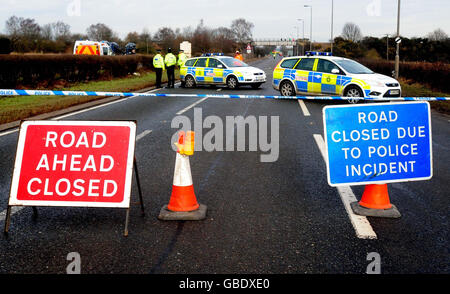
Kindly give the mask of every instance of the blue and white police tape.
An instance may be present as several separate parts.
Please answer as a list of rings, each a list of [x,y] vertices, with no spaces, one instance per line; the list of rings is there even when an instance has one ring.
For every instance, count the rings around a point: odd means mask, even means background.
[[[198,98],[218,98],[229,99],[227,98],[236,99],[280,99],[287,100],[291,99],[300,100],[347,100],[356,101],[360,100],[381,101],[450,101],[450,97],[385,97],[381,98],[375,97],[352,97],[330,96],[283,96],[261,95],[237,95],[215,94],[179,94],[175,93],[171,94],[165,93],[142,93],[120,92],[105,92],[83,91],[63,91],[41,90],[27,90],[5,89],[0,89],[0,96],[100,96],[109,97],[113,96],[122,97],[133,97],[137,96],[142,97],[175,97]]]

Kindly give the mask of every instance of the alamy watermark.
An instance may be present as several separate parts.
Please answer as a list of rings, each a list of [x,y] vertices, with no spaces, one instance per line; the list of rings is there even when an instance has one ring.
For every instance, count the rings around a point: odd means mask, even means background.
[[[188,116],[180,115],[176,116],[172,119],[171,128],[177,128],[184,131],[194,130],[195,134],[195,146],[194,151],[205,151],[209,152],[216,151],[244,151],[261,152],[260,159],[261,162],[274,162],[278,160],[279,154],[279,116],[248,116],[244,118],[243,116],[226,116],[224,121],[218,116],[211,115],[204,118],[203,117],[201,108],[194,108],[194,119],[193,124]],[[178,132],[175,132],[171,139],[171,144],[174,151],[178,150],[174,144],[178,139]],[[203,133],[204,128],[209,130]],[[270,121],[270,132],[269,129],[269,119]]]
[[[81,0],[73,0],[67,5],[66,12],[69,17],[77,16],[81,16]]]
[[[81,257],[79,253],[77,252],[71,252],[67,254],[66,260],[71,261],[67,266],[66,269],[66,273],[69,274],[80,274],[81,272]]]
[[[366,259],[367,261],[371,261],[368,265],[366,269],[366,274],[381,274],[381,258],[379,253],[375,252],[370,252],[369,254],[368,252]]]

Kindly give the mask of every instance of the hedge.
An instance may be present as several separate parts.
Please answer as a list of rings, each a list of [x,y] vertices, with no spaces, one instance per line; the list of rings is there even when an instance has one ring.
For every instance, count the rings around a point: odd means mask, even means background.
[[[107,80],[113,78],[124,77],[132,73],[143,70],[153,70],[152,56],[144,55],[114,56],[100,56],[57,54],[47,54],[41,55],[38,54],[34,55],[0,55],[0,88],[6,88],[29,87],[38,87],[44,85],[50,87],[60,79],[68,83],[82,82],[92,80]]]
[[[450,64],[438,62],[434,63],[422,62],[400,62],[399,69],[399,76],[412,81],[427,85],[433,89],[446,93],[450,93]],[[368,67],[375,72],[391,76],[395,67],[393,61],[389,62],[385,60],[378,60],[360,59],[358,61]]]

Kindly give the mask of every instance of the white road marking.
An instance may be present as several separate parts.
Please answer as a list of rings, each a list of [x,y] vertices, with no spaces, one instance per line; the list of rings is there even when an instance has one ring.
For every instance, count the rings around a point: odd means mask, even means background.
[[[304,101],[299,99],[298,102],[302,111],[305,117],[306,116],[310,116],[310,113],[304,102]]]
[[[146,130],[136,136],[136,141],[138,141],[140,140],[151,133],[152,133],[152,130]],[[11,216],[25,208],[27,206],[12,206],[11,209]],[[6,209],[1,212],[0,213],[0,221],[4,221],[6,219],[6,215],[7,211]]]
[[[26,207],[24,206],[13,206],[11,209],[11,216],[16,213],[20,211],[24,208]],[[0,221],[4,221],[6,218],[6,214],[7,210],[5,209],[4,211],[0,212]]]
[[[207,99],[209,97],[204,97],[206,98],[203,98],[190,105],[176,113],[177,115],[181,115],[182,114],[193,107],[201,103]]]
[[[146,130],[144,131],[138,135],[136,137],[136,141],[138,141],[142,139],[144,137],[152,132],[152,130]]]
[[[338,186],[337,189],[343,203],[346,211],[355,230],[357,237],[361,239],[377,239],[377,236],[368,220],[365,216],[361,216],[354,214],[351,208],[350,203],[357,201],[357,200],[350,186]],[[327,159],[325,142],[321,134],[314,134],[313,136],[324,160],[326,163]]]
[[[126,100],[138,97],[140,96],[130,96],[132,97],[128,97],[121,99],[120,99],[107,103],[102,104],[88,108],[66,114],[56,117],[49,119],[52,120],[57,120],[82,113],[96,109],[107,106],[117,103],[126,101]],[[19,128],[15,128],[15,129],[7,131],[0,133],[0,137],[3,136],[16,132],[20,129]],[[152,90],[144,93],[150,93],[160,90],[158,89],[154,89]]]

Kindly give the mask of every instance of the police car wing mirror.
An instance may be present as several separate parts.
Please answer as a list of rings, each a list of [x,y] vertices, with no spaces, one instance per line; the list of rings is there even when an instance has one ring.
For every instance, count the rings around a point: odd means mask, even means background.
[[[334,67],[331,71],[331,73],[335,74],[339,74],[340,73],[339,69],[335,68]]]
[[[218,66],[217,64],[217,68],[223,68],[223,65],[219,64]]]

